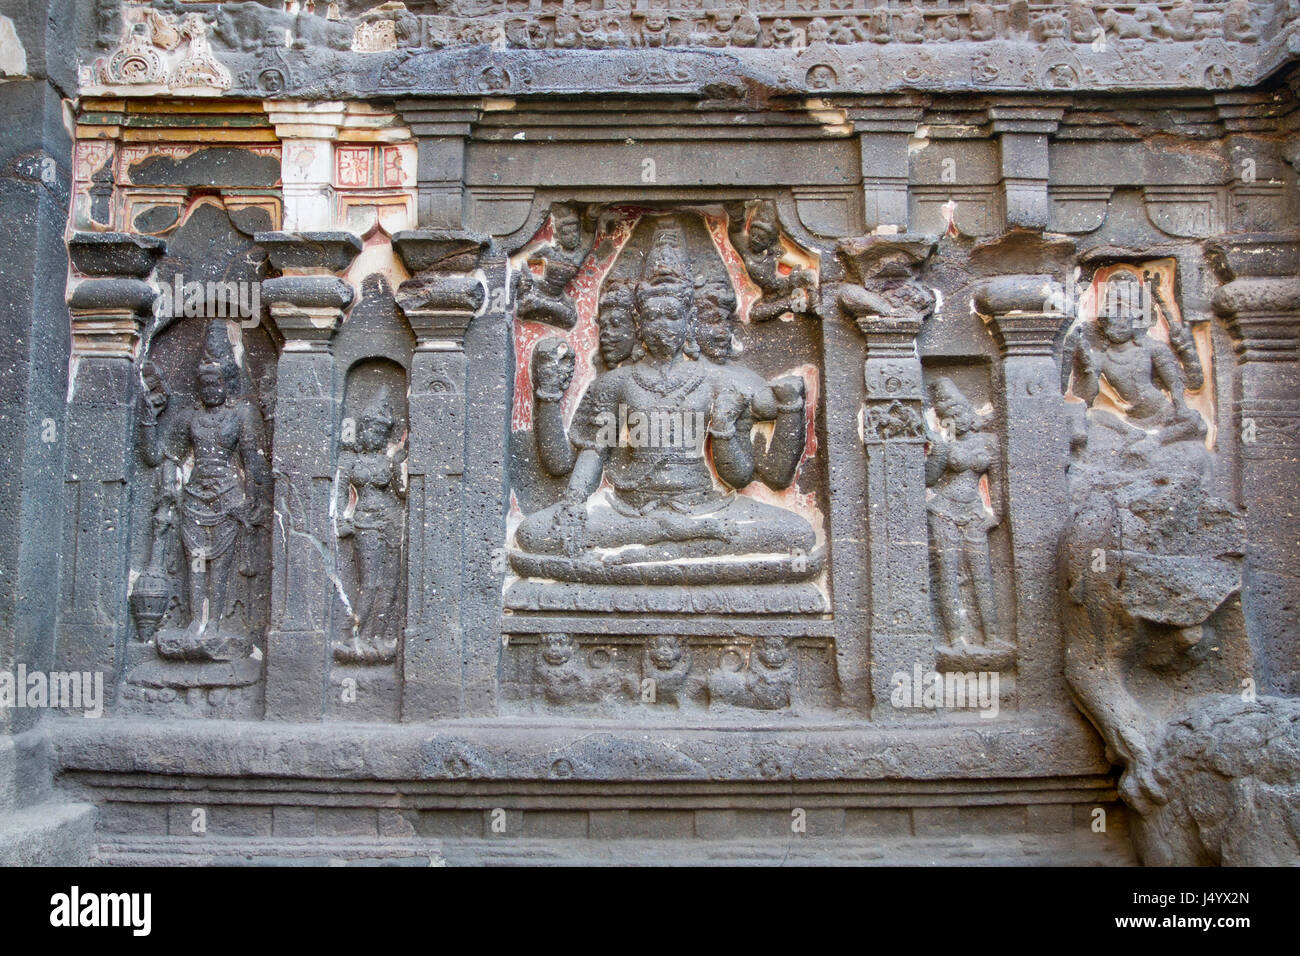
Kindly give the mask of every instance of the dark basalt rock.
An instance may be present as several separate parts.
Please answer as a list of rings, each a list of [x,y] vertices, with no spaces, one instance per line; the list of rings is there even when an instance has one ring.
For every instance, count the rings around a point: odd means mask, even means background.
[[[1300,32],[1292,3],[908,3],[826,11],[795,4],[582,4],[485,0],[37,3],[1,20],[0,233],[0,443],[13,458],[0,486],[0,812],[73,794],[97,808],[39,814],[102,862],[433,857],[641,861],[689,845],[683,858],[1271,865],[1297,862],[1300,524],[1290,497],[1300,484]],[[82,721],[71,707],[8,707],[8,666],[101,678],[104,721]],[[210,803],[212,840],[184,832],[184,810]],[[0,818],[0,863],[20,855]]]
[[[68,249],[74,268],[83,275],[97,277],[147,277],[165,250],[167,245],[161,238],[121,233],[76,233],[68,242]]]

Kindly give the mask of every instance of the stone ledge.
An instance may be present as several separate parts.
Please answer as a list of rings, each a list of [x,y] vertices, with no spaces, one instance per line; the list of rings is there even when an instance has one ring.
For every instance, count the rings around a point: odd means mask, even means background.
[[[108,838],[99,843],[92,861],[101,865],[363,865],[449,866],[610,865],[700,866],[727,865],[783,866],[787,865],[900,866],[941,865],[1091,865],[1128,866],[1136,862],[1124,841],[1076,834],[1026,836],[983,836],[968,838],[833,839],[789,836],[767,840],[580,840],[472,839],[425,841],[205,840],[178,838]]]
[[[10,814],[0,815],[0,866],[63,866],[84,865],[91,852],[94,842],[96,808],[90,803],[45,803],[28,807]]]
[[[447,780],[699,781],[930,780],[1090,776],[1110,773],[1098,738],[1080,717],[1023,717],[930,721],[894,726],[847,721],[832,723],[762,723],[748,729],[686,724],[574,721],[530,726],[526,720],[452,721],[394,726],[223,721],[176,721],[165,727],[123,719],[48,721],[55,772],[94,771],[206,776],[410,781]]]

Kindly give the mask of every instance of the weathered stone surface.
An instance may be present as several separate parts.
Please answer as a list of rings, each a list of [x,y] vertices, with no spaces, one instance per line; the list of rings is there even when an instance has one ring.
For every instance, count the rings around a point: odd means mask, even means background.
[[[0,489],[0,857],[30,864],[91,854],[101,863],[624,862],[927,861],[1240,864],[1296,862],[1297,514],[1289,493],[1300,480],[1299,29],[1292,3],[1008,4],[610,4],[598,12],[555,0],[305,4],[136,0],[26,6],[0,1],[0,214],[4,215],[0,430],[10,457]],[[201,851],[184,842],[194,781],[202,782],[213,835]],[[808,842],[790,843],[790,811],[803,810]]]

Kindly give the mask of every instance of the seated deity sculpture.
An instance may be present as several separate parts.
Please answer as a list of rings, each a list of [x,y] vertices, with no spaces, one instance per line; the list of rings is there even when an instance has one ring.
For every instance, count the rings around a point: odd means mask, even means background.
[[[802,389],[787,381],[778,389],[732,366],[702,357],[696,340],[698,304],[680,226],[671,222],[657,226],[633,299],[638,342],[627,362],[598,374],[580,400],[566,438],[557,407],[570,382],[575,359],[572,348],[556,340],[542,340],[533,354],[536,435],[544,468],[570,477],[560,502],[526,517],[516,530],[510,557],[513,568],[523,576],[589,583],[754,583],[803,580],[818,572],[813,527],[800,514],[736,493],[757,478],[790,484],[804,448],[804,401]],[[777,419],[773,442],[757,463],[750,431],[754,418]]]
[[[1148,275],[1145,281],[1113,276],[1100,299],[1095,327],[1084,326],[1068,337],[1062,374],[1067,385],[1073,372],[1073,392],[1089,406],[1088,433],[1075,435],[1075,447],[1087,444],[1083,463],[1123,471],[1144,468],[1160,468],[1206,474],[1210,463],[1204,441],[1207,429],[1200,413],[1186,404],[1186,387],[1199,388],[1205,379],[1188,329],[1175,319],[1166,306],[1157,281]],[[1169,329],[1169,345],[1150,336],[1135,324],[1148,310],[1147,302],[1164,313]],[[1104,384],[1123,406],[1122,415],[1096,405]]]
[[[768,636],[757,640],[752,649],[748,668],[733,671],[723,667],[711,672],[708,681],[710,703],[750,709],[779,710],[788,707],[792,704],[796,673],[794,655],[785,638]]]

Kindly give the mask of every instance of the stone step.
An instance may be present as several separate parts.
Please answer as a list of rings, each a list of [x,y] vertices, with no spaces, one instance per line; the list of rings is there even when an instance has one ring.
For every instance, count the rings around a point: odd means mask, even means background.
[[[1130,866],[1136,863],[1126,844],[1074,835],[984,837],[941,839],[855,840],[810,838],[781,841],[739,840],[592,840],[462,839],[416,840],[250,838],[102,837],[91,860],[95,865],[233,865],[596,866],[608,865],[699,866],[867,865],[888,866],[964,865],[985,866]]]
[[[88,803],[66,803],[46,802],[0,814],[0,866],[77,866],[86,864],[94,847],[95,807]]]

